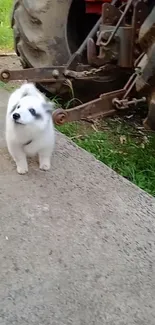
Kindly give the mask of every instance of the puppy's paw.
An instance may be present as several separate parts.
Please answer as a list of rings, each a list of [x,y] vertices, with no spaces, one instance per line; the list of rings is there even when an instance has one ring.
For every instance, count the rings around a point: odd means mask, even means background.
[[[22,166],[17,166],[17,170],[18,174],[23,175],[27,173],[28,172],[28,168],[24,167],[26,168],[20,167]]]
[[[44,158],[40,159],[40,166],[39,166],[41,170],[46,171],[50,170],[51,164],[49,159],[47,158],[42,159]]]
[[[40,169],[44,171],[46,171],[50,170],[50,166],[51,168],[50,163],[42,163],[44,164],[40,164]]]
[[[51,164],[51,162],[50,157],[44,154],[40,153],[39,156],[39,168],[44,171],[46,171],[50,170]]]

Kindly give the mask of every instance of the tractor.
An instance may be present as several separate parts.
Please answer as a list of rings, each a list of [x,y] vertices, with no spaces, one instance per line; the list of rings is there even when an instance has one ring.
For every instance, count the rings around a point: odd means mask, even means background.
[[[91,120],[95,118],[109,116],[129,108],[146,103],[149,111],[143,123],[146,128],[155,130],[155,4],[154,0],[46,0],[15,0],[12,13],[11,24],[13,29],[15,50],[20,59],[23,69],[19,70],[3,70],[0,74],[0,79],[4,82],[15,80],[25,80],[33,82],[44,92],[48,95],[53,96],[59,95],[63,98],[70,98],[71,93],[80,100],[80,104],[68,109],[58,108],[52,113],[55,124],[59,125],[69,122],[83,120]]]

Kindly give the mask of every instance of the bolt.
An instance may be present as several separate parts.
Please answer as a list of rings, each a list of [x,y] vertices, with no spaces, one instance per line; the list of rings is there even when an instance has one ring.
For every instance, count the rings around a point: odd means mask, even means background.
[[[67,76],[71,73],[70,72],[69,70],[65,70],[65,71],[64,75]]]
[[[52,73],[52,74],[54,78],[58,78],[59,76],[59,71],[56,69],[54,69]]]
[[[3,72],[2,71],[1,75],[4,80],[8,80],[10,76],[9,72],[7,71]]]

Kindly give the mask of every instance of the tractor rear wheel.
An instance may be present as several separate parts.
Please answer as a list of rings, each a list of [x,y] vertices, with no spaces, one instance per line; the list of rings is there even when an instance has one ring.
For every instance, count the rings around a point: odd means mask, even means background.
[[[16,53],[20,58],[23,68],[36,67],[47,67],[53,65],[62,65],[66,63],[70,56],[80,45],[99,17],[95,15],[85,15],[85,0],[63,0],[59,1],[55,0],[39,0],[35,1],[27,0],[15,0],[12,17],[12,26],[14,34],[14,42]],[[52,92],[52,85],[46,84],[41,84],[45,89]]]

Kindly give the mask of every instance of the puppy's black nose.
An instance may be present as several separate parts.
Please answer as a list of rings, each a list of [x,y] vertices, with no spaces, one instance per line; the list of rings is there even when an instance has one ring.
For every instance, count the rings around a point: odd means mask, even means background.
[[[16,120],[18,120],[20,118],[20,114],[16,113],[13,114],[13,119]]]

